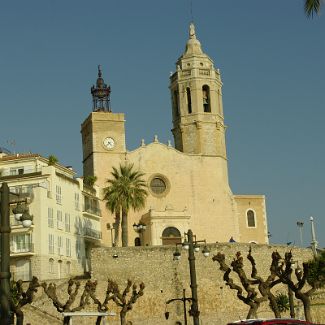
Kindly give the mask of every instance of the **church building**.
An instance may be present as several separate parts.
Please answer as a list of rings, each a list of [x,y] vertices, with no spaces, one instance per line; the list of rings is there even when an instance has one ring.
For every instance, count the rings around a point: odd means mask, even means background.
[[[166,144],[160,143],[157,137],[149,144],[142,142],[141,146],[132,151],[127,151],[125,139],[125,117],[123,113],[112,112],[109,104],[110,88],[104,81],[99,67],[97,83],[91,89],[93,100],[93,110],[83,123],[81,127],[83,151],[83,164],[84,176],[94,175],[98,178],[96,184],[102,189],[107,186],[107,179],[111,177],[112,166],[118,168],[120,164],[132,163],[135,169],[144,173],[148,194],[145,207],[140,211],[135,212],[130,210],[128,217],[129,245],[161,245],[172,244],[181,240],[188,229],[192,229],[198,239],[206,239],[207,243],[220,242],[227,242],[232,238],[237,242],[268,243],[267,221],[264,195],[234,195],[230,189],[228,177],[228,165],[226,148],[224,115],[222,99],[222,83],[220,73],[209,56],[203,52],[194,27],[191,23],[189,30],[189,38],[184,52],[176,62],[176,71],[170,76],[171,110],[175,148],[171,143]],[[105,209],[105,201],[101,202],[102,215],[103,245],[113,245],[113,234],[109,230],[114,222],[114,216]]]

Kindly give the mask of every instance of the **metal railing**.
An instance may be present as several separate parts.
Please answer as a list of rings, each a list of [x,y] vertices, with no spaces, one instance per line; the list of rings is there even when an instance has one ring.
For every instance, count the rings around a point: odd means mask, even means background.
[[[99,231],[89,228],[87,228],[87,227],[83,229],[83,235],[87,237],[89,237],[100,240],[102,237],[102,233]]]
[[[1,170],[1,177],[12,176],[18,176],[35,173],[41,171],[41,167],[21,167],[23,168],[11,169],[5,169]]]
[[[30,253],[34,253],[34,243],[15,243],[14,245],[10,247],[10,254],[12,255],[17,254]]]
[[[101,210],[99,208],[95,207],[93,207],[90,205],[85,204],[84,206],[83,204],[83,212],[89,213],[97,216],[101,216]]]

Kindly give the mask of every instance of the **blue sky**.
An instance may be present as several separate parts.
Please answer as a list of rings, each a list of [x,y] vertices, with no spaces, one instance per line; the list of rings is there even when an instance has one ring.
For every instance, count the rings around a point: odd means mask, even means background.
[[[190,0],[139,1],[23,0],[17,1],[1,1],[0,6],[0,111],[0,145],[16,152],[34,152],[47,156],[54,153],[64,165],[72,165],[81,175],[82,165],[80,126],[91,110],[90,86],[95,82],[98,64],[102,65],[105,81],[112,86],[111,102],[113,111],[126,113],[127,141],[128,149],[135,149],[143,138],[149,143],[156,133],[162,143],[171,138],[171,107],[168,87],[170,71],[174,71],[176,59],[184,52],[190,19]],[[299,245],[299,233],[295,222],[304,221],[304,245],[310,244],[310,215],[315,218],[318,241],[325,247],[325,222],[323,202],[325,198],[325,172],[324,128],[325,116],[325,8],[322,15],[312,20],[305,18],[303,11],[303,0],[284,0],[265,1],[255,0],[239,1],[193,0],[193,15],[198,37],[204,50],[222,72],[225,120],[227,125],[227,142],[230,182],[233,192],[237,194],[265,194],[272,243],[294,242]]]

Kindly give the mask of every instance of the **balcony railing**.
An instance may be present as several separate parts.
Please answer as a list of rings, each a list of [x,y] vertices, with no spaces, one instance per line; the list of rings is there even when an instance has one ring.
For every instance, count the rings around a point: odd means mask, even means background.
[[[30,253],[34,253],[34,243],[20,243],[22,244],[17,244],[13,246],[10,247],[10,254],[12,255],[19,254]]]
[[[83,231],[83,235],[86,237],[91,237],[89,238],[100,240],[102,237],[102,233],[99,231],[89,228],[84,228]]]
[[[15,169],[3,169],[1,172],[1,177],[6,177],[10,176],[14,177],[15,176],[19,176],[31,174],[36,173],[41,171],[41,167],[34,167],[30,166],[32,167],[19,168]]]
[[[83,205],[83,212],[89,213],[90,214],[95,215],[100,217],[101,215],[101,210],[99,208],[90,206],[91,205]]]

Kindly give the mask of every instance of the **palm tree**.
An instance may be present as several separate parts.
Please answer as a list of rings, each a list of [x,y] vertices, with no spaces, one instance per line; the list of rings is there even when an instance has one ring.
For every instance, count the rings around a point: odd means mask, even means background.
[[[311,18],[315,15],[313,14],[319,14],[322,4],[322,0],[305,0],[305,4],[304,9],[307,16],[307,17]]]
[[[141,172],[133,169],[133,164],[119,165],[119,169],[113,167],[111,174],[114,178],[106,180],[109,185],[104,190],[104,199],[106,202],[106,206],[111,213],[115,213],[116,217],[115,236],[115,246],[117,243],[118,232],[120,221],[120,214],[122,214],[121,226],[122,230],[122,246],[124,247],[128,246],[128,213],[131,207],[135,211],[144,207],[146,198],[148,194],[145,188],[147,187],[145,181],[141,178],[145,175]]]

